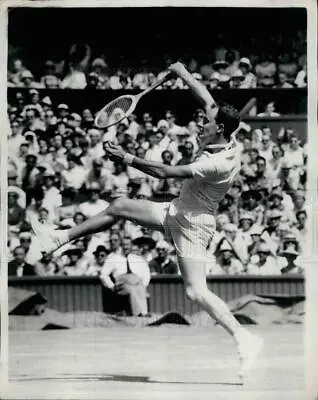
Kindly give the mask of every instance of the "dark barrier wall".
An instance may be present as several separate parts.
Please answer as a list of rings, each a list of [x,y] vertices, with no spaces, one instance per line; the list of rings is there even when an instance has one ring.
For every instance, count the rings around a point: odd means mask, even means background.
[[[221,90],[214,90],[212,93],[216,100],[221,100],[232,104],[240,109],[254,96],[258,102],[259,113],[264,105],[271,101],[275,101],[277,110],[283,115],[301,114],[305,115],[307,112],[307,89],[252,89],[254,90],[242,89],[238,90],[232,89],[225,89]],[[156,119],[163,118],[165,110],[170,109],[177,114],[179,124],[186,124],[200,104],[188,90],[156,90],[143,98],[138,104],[136,112],[139,115],[146,111],[151,111]],[[89,107],[94,113],[108,102],[121,95],[125,94],[138,93],[134,92],[105,90],[59,90],[61,89],[52,90],[42,89],[40,97],[49,96],[55,106],[60,103],[67,103],[75,111],[80,112],[85,108]],[[8,88],[8,102],[13,104],[16,92],[23,92],[23,89],[13,88]]]
[[[103,301],[107,302],[107,298],[103,299],[103,288],[98,278],[82,277],[54,277],[50,278],[36,277],[27,277],[21,278],[9,277],[9,286],[39,292],[48,300],[47,307],[55,309],[62,312],[71,311],[103,311]],[[214,276],[207,279],[209,286],[213,292],[221,297],[226,302],[238,297],[249,294],[283,295],[304,296],[304,279],[300,276],[269,276],[265,277],[253,276],[240,276],[236,277],[226,276]],[[192,303],[185,297],[183,283],[181,277],[177,275],[163,275],[152,277],[148,290],[150,296],[149,301],[150,312],[162,313],[169,311],[177,311],[181,313],[192,313],[197,311],[198,307]]]

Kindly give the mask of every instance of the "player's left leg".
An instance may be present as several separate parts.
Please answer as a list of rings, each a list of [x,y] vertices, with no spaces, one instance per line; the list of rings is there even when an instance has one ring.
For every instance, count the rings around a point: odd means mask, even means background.
[[[241,368],[238,376],[243,378],[251,367],[255,360],[259,352],[262,345],[262,340],[243,328],[233,315],[224,301],[209,290],[206,283],[205,264],[202,260],[186,257],[178,256],[179,267],[184,280],[185,288],[188,298],[195,302],[199,305],[229,333],[235,340],[237,344],[241,363]]]

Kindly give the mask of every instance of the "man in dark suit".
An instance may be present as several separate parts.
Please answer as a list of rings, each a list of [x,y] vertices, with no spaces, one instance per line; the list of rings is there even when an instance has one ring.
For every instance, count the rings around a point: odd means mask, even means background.
[[[11,276],[18,276],[16,277],[29,276],[36,275],[35,269],[34,266],[25,262],[25,256],[26,254],[24,249],[22,246],[18,246],[14,249],[13,256],[14,254],[14,259],[8,263],[8,275]]]

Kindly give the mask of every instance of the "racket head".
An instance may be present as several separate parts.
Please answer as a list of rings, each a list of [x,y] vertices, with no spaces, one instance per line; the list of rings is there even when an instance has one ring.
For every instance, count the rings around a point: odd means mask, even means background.
[[[134,110],[136,106],[138,100],[136,96],[130,95],[123,95],[113,100],[107,104],[99,111],[97,113],[95,117],[94,123],[97,128],[104,129],[108,128],[119,123],[130,115]]]

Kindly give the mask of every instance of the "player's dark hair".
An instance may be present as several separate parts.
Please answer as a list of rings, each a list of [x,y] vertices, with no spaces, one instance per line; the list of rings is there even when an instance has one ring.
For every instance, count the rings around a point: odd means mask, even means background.
[[[218,107],[219,107],[217,115],[215,119],[216,123],[219,124],[223,124],[224,128],[223,135],[226,140],[229,141],[232,133],[239,127],[240,121],[240,116],[238,110],[232,106],[228,104],[222,102],[218,102]]]

